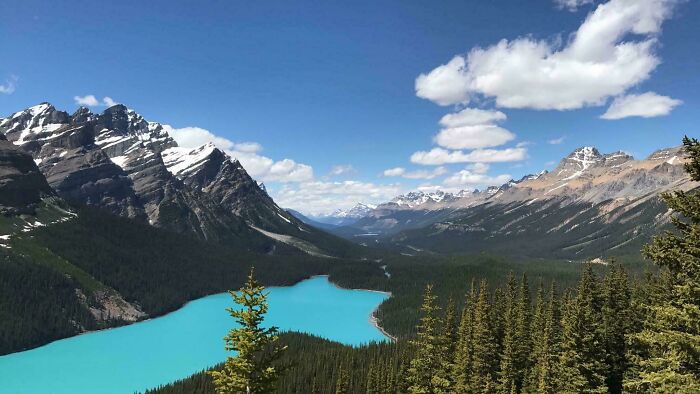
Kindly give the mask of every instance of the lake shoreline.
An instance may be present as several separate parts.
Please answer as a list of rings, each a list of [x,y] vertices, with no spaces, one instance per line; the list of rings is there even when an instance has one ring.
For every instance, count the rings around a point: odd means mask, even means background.
[[[228,291],[207,294],[195,299],[189,300],[184,303],[177,308],[162,314],[150,315],[147,318],[106,327],[93,330],[87,330],[79,332],[73,335],[58,338],[42,344],[13,352],[0,355],[0,358],[36,349],[53,344],[53,343],[67,339],[95,333],[105,332],[139,323],[147,322],[167,316],[177,312],[194,302],[209,297],[227,293]],[[265,287],[267,289],[289,287],[294,286],[304,281],[318,277],[325,277],[331,285],[337,288],[345,290],[358,290],[378,293],[387,295],[391,297],[393,293],[369,289],[351,289],[342,287],[330,280],[329,274],[318,274],[305,277],[289,285],[280,285]],[[371,314],[368,321],[383,334],[392,341],[396,341],[396,338],[388,333],[379,325],[379,321],[375,316],[378,306]]]

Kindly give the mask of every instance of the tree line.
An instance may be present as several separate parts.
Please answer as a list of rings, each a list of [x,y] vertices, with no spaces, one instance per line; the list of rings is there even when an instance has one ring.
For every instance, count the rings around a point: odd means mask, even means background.
[[[299,362],[277,380],[277,392],[404,394],[521,393],[700,393],[700,193],[676,191],[661,196],[677,215],[670,220],[676,229],[657,236],[644,248],[643,254],[659,266],[660,272],[631,283],[623,266],[613,263],[603,278],[596,274],[590,264],[585,266],[575,287],[559,292],[554,282],[547,287],[540,281],[533,302],[526,274],[518,281],[512,273],[503,285],[491,291],[486,280],[473,281],[459,312],[454,300],[441,307],[431,285],[425,288],[415,338],[385,347],[374,345],[337,352],[332,363],[322,357],[319,348],[301,348],[292,356]],[[209,393],[216,387],[218,393],[239,393],[245,391],[221,389],[220,382],[207,383],[205,373],[162,388],[152,393],[181,393],[184,386],[192,393]],[[692,180],[700,182],[700,142],[686,137],[683,142],[690,158],[685,167]],[[229,369],[229,373],[237,374],[245,372]],[[268,367],[280,371],[282,365]]]

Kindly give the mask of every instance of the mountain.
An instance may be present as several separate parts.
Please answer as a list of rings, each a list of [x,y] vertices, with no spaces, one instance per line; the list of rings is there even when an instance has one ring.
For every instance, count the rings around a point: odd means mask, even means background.
[[[660,149],[640,161],[621,151],[603,154],[593,147],[581,147],[566,156],[552,172],[544,171],[481,190],[452,193],[441,191],[429,193],[418,191],[405,194],[379,205],[372,211],[352,224],[329,230],[334,233],[364,243],[370,239],[411,254],[421,251],[441,253],[460,253],[490,250],[515,254],[527,253],[535,257],[552,257],[573,258],[585,255],[599,255],[607,253],[635,253],[650,236],[668,223],[668,213],[658,197],[661,192],[677,189],[687,190],[699,186],[689,180],[683,168],[685,154],[680,147]]]
[[[700,186],[690,180],[683,168],[685,154],[679,147],[660,150],[639,161],[621,151],[603,155],[594,147],[582,147],[571,153],[551,172],[503,185],[492,195],[469,207],[446,212],[432,223],[395,234],[390,237],[389,243],[402,246],[408,250],[422,250],[445,253],[460,253],[490,250],[505,253],[543,257],[577,258],[585,256],[638,253],[640,247],[669,222],[669,212],[659,197],[660,193],[671,190],[689,190]]]
[[[396,197],[390,201],[379,205],[354,222],[335,229],[329,229],[333,233],[351,239],[392,235],[405,230],[420,228],[447,218],[455,211],[482,204],[516,184],[528,180],[537,179],[547,172],[543,172],[536,175],[528,175],[517,181],[512,180],[502,186],[492,186],[482,190],[464,190],[454,193],[438,190],[434,192],[415,191]]]
[[[0,134],[0,213],[6,215],[24,213],[34,213],[37,205],[41,202],[43,198],[55,196],[55,193],[39,170],[33,160],[31,155],[19,149],[14,145],[7,141],[4,135]]]
[[[350,209],[339,209],[327,215],[308,216],[309,219],[319,223],[328,224],[335,226],[344,226],[351,225],[354,223],[370,214],[376,207],[376,205],[360,203],[358,203]]]
[[[239,161],[210,144],[191,149],[179,147],[162,124],[145,120],[141,115],[123,105],[111,106],[98,115],[85,108],[80,108],[71,115],[47,103],[42,103],[0,119],[0,132],[8,141],[31,155],[50,186],[59,196],[71,203],[97,207],[113,214],[146,222],[154,226],[216,242],[235,243],[257,252],[274,252],[281,243],[311,254],[327,255],[348,249],[342,241],[305,224],[279,207],[259,184],[249,176]]]

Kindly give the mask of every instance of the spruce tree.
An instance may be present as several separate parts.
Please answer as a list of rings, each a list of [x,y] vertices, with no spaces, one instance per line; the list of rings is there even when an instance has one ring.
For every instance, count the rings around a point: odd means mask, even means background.
[[[232,298],[241,308],[227,308],[228,313],[238,322],[239,327],[230,330],[228,334],[224,337],[226,350],[236,352],[235,356],[228,357],[220,371],[215,370],[208,372],[212,376],[217,394],[237,394],[242,393],[251,394],[268,393],[273,391],[280,372],[280,367],[274,365],[287,347],[278,345],[278,331],[277,327],[263,328],[262,324],[268,309],[267,298],[268,294],[262,285],[255,280],[252,268],[246,282],[239,292],[228,291]]]
[[[546,317],[547,309],[544,292],[544,285],[541,281],[537,292],[534,311],[531,324],[530,341],[532,348],[530,355],[530,363],[532,367],[528,372],[524,386],[524,392],[536,392],[537,383],[537,379],[540,374],[540,370],[539,360],[543,358],[543,351],[546,346],[544,339],[546,324]]]
[[[499,386],[500,393],[510,393],[512,389],[516,387],[517,372],[516,368],[517,337],[517,284],[513,273],[511,272],[508,277],[502,311],[504,315],[503,336],[500,355]]]
[[[535,392],[543,394],[554,394],[558,392],[561,385],[557,380],[557,376],[559,376],[559,357],[561,329],[560,322],[560,306],[556,290],[556,285],[552,283],[549,293],[549,300],[546,311],[544,315],[544,329],[540,338],[540,342],[536,367],[532,369],[537,373],[533,380],[530,392]]]
[[[523,382],[530,368],[530,355],[532,348],[530,338],[531,302],[527,275],[523,274],[519,291],[515,314],[515,354],[515,375],[516,393],[522,388]]]
[[[365,389],[366,394],[378,394],[380,393],[378,385],[378,377],[377,370],[378,366],[376,366],[374,362],[371,362],[368,371],[367,376],[366,391]]]
[[[350,377],[346,367],[341,364],[338,369],[338,371],[335,388],[335,394],[350,394]]]
[[[433,294],[432,285],[427,285],[421,310],[422,316],[418,328],[417,338],[412,343],[415,349],[415,356],[411,361],[408,376],[410,384],[409,392],[414,394],[433,393],[438,388],[444,387],[448,384],[440,373],[444,359],[444,345],[440,333],[439,307],[437,303],[437,297]]]
[[[610,394],[618,394],[622,392],[623,376],[627,368],[626,348],[625,341],[629,330],[630,318],[630,292],[627,275],[623,267],[613,261],[610,271],[606,275],[603,288],[604,303],[602,308],[603,328],[606,354],[607,372],[607,383]]]
[[[487,282],[483,280],[480,286],[478,300],[475,306],[472,337],[472,344],[473,352],[471,364],[470,379],[470,385],[473,393],[492,393],[495,389],[495,376],[498,359],[496,353],[496,345],[494,336],[491,325],[490,312],[490,308]]]
[[[472,338],[474,310],[477,300],[477,295],[476,282],[472,280],[471,290],[466,298],[461,317],[458,332],[458,341],[454,359],[452,376],[455,383],[455,393],[466,393],[471,392],[471,365],[473,353],[473,342]]]
[[[436,393],[448,393],[453,392],[455,385],[455,380],[453,374],[455,353],[458,341],[457,326],[456,305],[453,299],[450,299],[446,308],[443,323],[442,332],[440,340],[441,344],[441,361],[439,369],[433,380],[436,386]]]
[[[700,392],[700,194],[695,191],[676,191],[662,195],[663,200],[676,214],[671,220],[675,230],[656,237],[643,250],[645,256],[669,273],[670,285],[668,297],[648,307],[643,331],[631,337],[634,350],[631,354],[634,367],[625,382],[625,390],[632,392],[672,392],[685,393]],[[700,141],[685,137],[682,144],[690,159],[684,166],[693,181],[700,181]]]
[[[559,376],[562,392],[573,393],[604,393],[608,391],[605,382],[606,373],[605,353],[601,320],[601,300],[598,280],[593,272],[592,266],[588,264],[584,269],[575,294],[567,303],[563,319],[562,346],[561,362]]]

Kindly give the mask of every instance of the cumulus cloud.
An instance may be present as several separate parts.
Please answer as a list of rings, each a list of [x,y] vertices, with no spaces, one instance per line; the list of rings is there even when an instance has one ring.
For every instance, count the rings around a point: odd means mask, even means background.
[[[649,92],[637,95],[632,94],[618,97],[613,101],[607,110],[601,117],[603,119],[614,120],[629,117],[642,117],[647,118],[667,115],[677,106],[683,103],[681,100],[677,100],[667,96],[662,96],[652,92]]]
[[[490,165],[485,163],[474,163],[467,166],[466,169],[476,174],[484,174],[488,172],[490,168]]]
[[[73,96],[76,105],[90,107],[103,106],[110,107],[119,104],[110,97],[106,96],[101,101],[96,98],[95,95],[87,95],[83,96]]]
[[[411,162],[418,164],[429,165],[441,165],[451,163],[477,163],[508,162],[524,160],[527,156],[527,149],[520,147],[515,148],[499,149],[479,149],[466,153],[462,151],[451,151],[441,148],[434,148],[429,151],[419,151],[412,154],[410,158]]]
[[[440,105],[449,105],[459,103],[467,103],[469,100],[469,79],[465,72],[465,59],[459,56],[452,59],[449,63],[439,66],[427,74],[422,74],[415,80],[415,88],[417,96],[434,102]]]
[[[387,177],[394,177],[403,175],[406,171],[405,168],[401,167],[395,167],[385,170],[384,169],[383,175]]]
[[[465,103],[470,96],[477,95],[494,99],[497,106],[508,108],[520,108],[566,110],[603,105],[608,98],[620,95],[630,88],[647,79],[660,62],[655,50],[662,23],[669,18],[677,0],[612,0],[598,6],[567,40],[537,40],[530,37],[523,37],[510,41],[505,39],[490,47],[472,49],[466,56],[458,55],[446,64],[418,77],[415,86],[417,95],[443,105]]]
[[[341,165],[337,165],[333,166],[329,174],[331,176],[337,176],[356,173],[355,169],[352,165],[348,164],[345,164]]]
[[[431,170],[424,170],[406,171],[404,167],[399,167],[388,169],[383,172],[383,175],[387,177],[397,177],[399,176],[408,179],[423,179],[427,180],[432,179],[445,174],[448,172],[447,168],[441,166],[435,168]]]
[[[6,79],[6,80],[4,84],[0,84],[0,93],[3,94],[9,94],[7,95],[14,93],[16,89],[16,84],[18,80],[17,76],[13,75]]]
[[[451,128],[465,126],[472,126],[477,125],[490,124],[506,120],[507,116],[503,112],[492,110],[485,110],[474,108],[465,108],[458,112],[445,115],[440,119],[439,123],[446,128]]]
[[[553,139],[548,140],[547,143],[551,145],[558,145],[563,143],[566,137],[565,136],[561,136],[561,137]]]
[[[565,9],[572,12],[577,11],[579,7],[590,4],[594,4],[594,0],[554,0],[554,2],[557,6],[557,7],[561,9]]]
[[[211,143],[223,150],[232,157],[238,159],[249,174],[254,178],[261,181],[296,182],[306,182],[314,179],[313,167],[297,162],[291,159],[285,159],[277,161],[259,154],[262,149],[260,144],[253,142],[234,142],[226,138],[217,136],[208,130],[198,127],[192,127],[174,128],[169,125],[163,125],[164,128],[181,147],[192,148],[200,146],[207,143]]]
[[[443,129],[435,136],[434,141],[440,146],[451,149],[473,149],[500,146],[516,138],[516,135],[505,129],[495,125],[483,124],[485,125],[472,125]]]
[[[314,215],[329,213],[339,208],[346,209],[353,207],[359,201],[370,203],[381,203],[389,200],[402,192],[400,185],[394,184],[377,184],[369,182],[349,181],[333,182],[315,181],[284,185],[280,190],[271,192],[278,205]]]
[[[462,189],[469,188],[496,185],[501,185],[509,181],[512,177],[508,174],[504,174],[493,177],[485,174],[479,174],[469,170],[470,169],[464,169],[453,174],[443,181],[443,185],[452,188]]]
[[[108,107],[109,107],[119,104],[110,97],[106,96],[103,99],[103,104]]]

